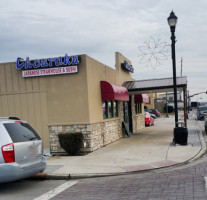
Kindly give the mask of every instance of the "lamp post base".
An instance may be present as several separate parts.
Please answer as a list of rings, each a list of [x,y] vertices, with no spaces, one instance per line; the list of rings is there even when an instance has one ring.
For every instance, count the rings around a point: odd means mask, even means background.
[[[187,145],[188,135],[188,129],[185,127],[175,127],[174,130],[174,138],[173,140],[175,144],[186,145]]]

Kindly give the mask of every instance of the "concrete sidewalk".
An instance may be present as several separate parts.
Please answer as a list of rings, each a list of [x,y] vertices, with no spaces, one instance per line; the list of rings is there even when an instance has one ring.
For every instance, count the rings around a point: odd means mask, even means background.
[[[206,146],[201,131],[196,126],[195,119],[188,120],[188,146],[172,145],[174,124],[174,115],[167,118],[163,116],[155,120],[155,125],[150,127],[146,127],[137,133],[132,135],[128,138],[124,138],[117,141],[91,153],[83,156],[56,156],[48,157],[47,162],[47,167],[44,173],[35,176],[46,177],[52,179],[77,178],[101,176],[112,174],[119,174],[144,170],[148,170],[180,164],[202,155],[206,151]]]

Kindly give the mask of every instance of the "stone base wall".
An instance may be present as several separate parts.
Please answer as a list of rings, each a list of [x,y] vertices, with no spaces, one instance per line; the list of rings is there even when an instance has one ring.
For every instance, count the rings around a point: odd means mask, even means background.
[[[145,127],[145,123],[144,112],[144,104],[142,104],[142,113],[138,114],[135,113],[135,106],[134,99],[134,95],[132,95],[132,99],[133,99],[131,103],[132,111],[132,119],[133,129],[133,133],[137,133],[140,130]]]
[[[144,128],[145,126],[144,114],[140,114],[138,115],[134,115],[132,119],[133,119],[133,133],[137,133],[140,129]]]
[[[109,121],[90,125],[91,127],[91,151],[93,151],[100,148],[117,140],[121,138],[122,138],[122,130],[120,120],[112,120],[114,121]]]
[[[86,143],[86,147],[84,149],[84,145],[81,149],[81,152],[91,152],[102,147],[115,141],[121,138],[122,138],[122,130],[120,118],[116,120],[111,120],[109,121],[92,124],[86,125],[75,125],[55,126],[51,126],[49,127],[50,139],[50,148],[51,154],[56,154],[65,152],[60,146],[58,136],[59,133],[67,133],[78,132],[82,132],[84,137],[84,142]]]

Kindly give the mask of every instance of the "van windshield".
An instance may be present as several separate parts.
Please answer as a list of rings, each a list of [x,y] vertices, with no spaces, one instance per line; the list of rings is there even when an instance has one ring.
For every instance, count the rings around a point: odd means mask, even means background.
[[[9,134],[11,138],[14,143],[23,142],[27,141],[40,140],[40,137],[36,131],[27,123],[5,123],[4,126]]]

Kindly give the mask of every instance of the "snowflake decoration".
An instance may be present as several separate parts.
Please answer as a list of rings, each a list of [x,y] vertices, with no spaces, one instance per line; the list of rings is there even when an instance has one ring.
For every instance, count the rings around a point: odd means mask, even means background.
[[[150,66],[154,69],[159,65],[161,65],[161,61],[169,59],[168,58],[167,54],[168,52],[168,48],[166,47],[170,46],[165,42],[163,42],[159,39],[155,40],[152,36],[149,40],[144,42],[145,45],[141,46],[138,47],[140,52],[138,55],[139,58],[140,56],[140,60],[139,63],[142,64],[146,64],[147,67]]]

